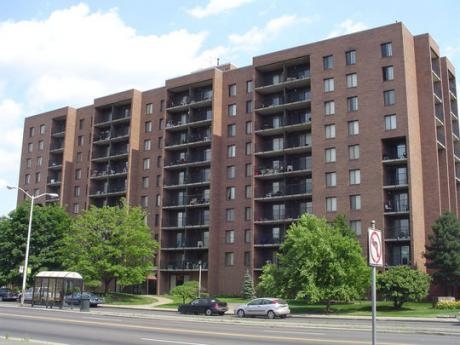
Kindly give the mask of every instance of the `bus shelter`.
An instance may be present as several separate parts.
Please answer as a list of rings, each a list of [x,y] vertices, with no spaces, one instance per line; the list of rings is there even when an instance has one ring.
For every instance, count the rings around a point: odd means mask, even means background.
[[[41,271],[35,277],[31,298],[32,306],[37,305],[42,305],[50,308],[55,307],[63,308],[65,304],[65,296],[77,292],[83,291],[83,278],[78,272],[58,271]]]

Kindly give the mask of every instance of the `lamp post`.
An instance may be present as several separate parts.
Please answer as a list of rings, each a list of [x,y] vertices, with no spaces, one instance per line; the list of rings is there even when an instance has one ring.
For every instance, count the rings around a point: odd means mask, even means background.
[[[198,298],[201,298],[201,281],[202,265],[202,261],[200,260],[198,261],[199,267],[199,273],[198,290]]]
[[[30,194],[20,187],[11,186],[7,186],[7,189],[11,190],[16,189],[20,191],[26,195],[31,201],[29,216],[28,230],[27,234],[26,249],[23,271],[22,291],[21,300],[21,306],[23,306],[24,302],[26,286],[27,273],[28,267],[28,262],[30,242],[32,224],[33,214],[33,208],[35,199],[37,199],[45,195],[56,198],[60,196],[55,193],[43,193],[36,196]]]

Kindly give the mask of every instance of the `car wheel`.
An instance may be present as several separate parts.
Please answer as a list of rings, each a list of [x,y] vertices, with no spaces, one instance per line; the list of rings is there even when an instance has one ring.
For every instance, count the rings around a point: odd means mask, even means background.
[[[268,320],[269,319],[274,319],[275,317],[275,313],[271,310],[270,309],[267,313]]]
[[[240,309],[237,311],[237,316],[241,318],[244,317],[245,317],[245,313],[244,310]]]
[[[178,308],[178,312],[181,314],[184,314],[184,312],[183,308]]]
[[[205,310],[205,315],[207,316],[211,316],[212,314],[212,310],[208,308]]]

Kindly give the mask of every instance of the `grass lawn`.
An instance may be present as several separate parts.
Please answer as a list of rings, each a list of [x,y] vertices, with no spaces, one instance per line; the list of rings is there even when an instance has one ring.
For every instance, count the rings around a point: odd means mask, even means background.
[[[136,295],[121,293],[110,293],[104,296],[105,304],[124,305],[139,305],[155,303],[157,301],[155,298],[147,296]]]
[[[432,308],[432,303],[428,302],[406,302],[400,310],[394,310],[391,302],[378,301],[377,304],[377,316],[400,317],[454,317],[460,313],[460,309],[448,310],[436,309]],[[333,304],[331,308],[332,312],[331,315],[367,316],[371,316],[371,302],[367,301],[357,301],[357,302],[346,304]],[[317,304],[313,305],[300,301],[289,301],[289,305],[292,313],[295,314],[301,313],[312,314],[325,314],[325,304]]]

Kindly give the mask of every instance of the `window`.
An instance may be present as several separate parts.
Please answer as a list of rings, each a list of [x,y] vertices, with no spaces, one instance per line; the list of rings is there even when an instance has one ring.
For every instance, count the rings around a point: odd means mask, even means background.
[[[80,186],[75,186],[74,189],[74,197],[79,197],[81,194],[81,190]]]
[[[165,119],[161,118],[159,120],[159,127],[157,127],[161,130],[164,129],[164,120]]]
[[[78,214],[80,211],[80,205],[78,203],[74,203],[73,206],[73,212],[74,214]]]
[[[252,153],[252,144],[251,142],[247,142],[245,145],[245,154],[247,155],[251,155]]]
[[[347,111],[349,112],[353,112],[358,110],[358,97],[356,96],[352,96],[354,97],[348,97],[347,100]]]
[[[31,152],[33,152],[33,143],[28,143],[28,150],[29,154]]]
[[[32,161],[29,157],[26,161],[26,166],[27,168],[31,168],[32,164]]]
[[[80,119],[79,122],[79,128],[81,131],[84,127],[84,119]]]
[[[387,115],[384,117],[385,129],[386,130],[393,130],[397,128],[396,118],[396,114],[390,114],[392,115]]]
[[[281,137],[279,138],[273,138],[272,141],[272,150],[282,150],[283,148],[284,143],[284,139]]]
[[[230,179],[234,179],[236,175],[236,167],[232,165],[231,166],[227,166],[227,178]]]
[[[245,130],[246,134],[251,134],[253,130],[252,121],[247,121],[245,124]]]
[[[45,134],[46,130],[46,125],[42,124],[41,126],[40,124],[40,134]]]
[[[250,221],[252,218],[252,208],[250,207],[246,207],[245,210],[245,221]]]
[[[159,187],[161,183],[161,175],[156,175],[156,187]]]
[[[38,173],[35,173],[35,182],[38,183],[41,181],[41,176],[40,172],[36,172]]]
[[[160,112],[163,112],[164,110],[165,101],[166,100],[162,99],[160,101]]]
[[[335,212],[337,209],[337,201],[336,197],[327,197],[326,200],[326,211],[329,212]]]
[[[75,172],[75,180],[80,180],[82,177],[82,170],[80,169],[76,169]]]
[[[349,148],[349,159],[352,160],[359,159],[360,155],[360,148],[358,144],[354,145],[351,145],[347,148]]]
[[[356,64],[356,51],[354,50],[350,50],[345,53],[346,61],[346,65],[352,65]]]
[[[146,139],[145,141],[144,139],[144,146],[143,144],[144,150],[145,151],[147,151],[151,149],[151,141],[150,139]]]
[[[228,266],[233,266],[234,264],[234,253],[232,252],[225,252],[225,265]]]
[[[247,102],[246,100],[246,113],[252,113],[253,109],[253,104],[252,100],[248,100]]]
[[[388,42],[381,44],[381,56],[384,57],[391,57],[392,55],[392,44],[391,42]]]
[[[145,133],[153,132],[152,131],[152,122],[150,121],[146,121],[144,124],[144,129]]]
[[[235,210],[233,208],[230,208],[226,209],[226,220],[227,222],[231,222],[235,220]]]
[[[37,163],[36,163],[38,167],[41,167],[43,163],[43,157],[39,156],[38,158],[37,156]]]
[[[335,124],[330,124],[325,126],[325,136],[327,139],[334,138],[335,138],[336,134],[336,129]]]
[[[41,139],[38,143],[38,149],[41,151],[45,150],[44,149],[44,141],[42,140]]]
[[[325,102],[324,103],[324,107],[326,116],[327,115],[334,115],[335,113],[335,101],[327,101]]]
[[[26,174],[25,176],[24,183],[27,184],[25,185],[30,184],[31,178],[30,174]]]
[[[82,152],[77,152],[76,159],[77,162],[81,162],[83,161]]]
[[[236,156],[236,145],[228,145],[227,148],[227,156],[228,158],[232,158]]]
[[[29,137],[33,137],[35,134],[35,129],[34,127],[30,127],[29,130]]]
[[[153,105],[152,103],[148,103],[147,105],[146,103],[146,109],[145,113],[148,115],[154,114],[153,113]]]
[[[247,163],[245,166],[245,176],[248,177],[252,176],[253,174],[253,170],[252,165],[251,163]]]
[[[385,106],[394,105],[396,101],[395,96],[395,90],[386,90],[388,91],[384,91],[384,104]]]
[[[326,176],[326,187],[335,187],[336,185],[336,172],[327,172],[325,176]]]
[[[150,169],[150,158],[145,158],[143,161],[143,169],[146,170]]]
[[[359,133],[359,121],[357,120],[353,120],[348,122],[348,135],[352,136],[354,135],[358,135]]]
[[[323,83],[325,92],[329,92],[334,91],[334,78],[326,78],[328,79],[324,79]]]
[[[351,228],[357,236],[360,236],[362,233],[361,227],[362,228],[361,220],[351,220],[350,222],[350,226]]]
[[[225,233],[225,243],[229,244],[233,244],[235,241],[235,231],[233,230],[227,230]]]
[[[141,196],[141,200],[140,201],[141,207],[145,207],[144,208],[148,207],[148,196],[144,195],[145,196]]]
[[[349,171],[349,184],[352,185],[356,185],[360,184],[361,181],[360,176],[360,170],[358,169],[354,169]]]
[[[251,256],[249,251],[245,251],[244,254],[244,266],[247,267],[251,266]]]
[[[236,104],[232,104],[228,105],[228,115],[231,116],[236,116]]]
[[[229,96],[236,96],[236,84],[232,84],[231,85],[230,84],[228,88],[229,90]]]
[[[358,86],[357,75],[356,73],[346,74],[346,82],[347,88],[353,88]]]
[[[382,68],[383,80],[384,81],[389,81],[394,79],[394,70],[393,66],[385,66]]]
[[[252,234],[250,229],[245,229],[244,232],[244,242],[247,243],[251,243],[251,238]]]
[[[227,133],[228,137],[234,137],[236,134],[236,124],[231,124],[227,126]]]
[[[359,195],[351,195],[350,198],[350,209],[353,210],[360,210],[361,208],[361,196]]]
[[[252,197],[252,185],[246,185],[245,188],[245,198],[247,199],[251,199]]]
[[[162,161],[162,156],[158,156],[156,161],[156,165],[159,169],[161,167]]]
[[[333,55],[323,56],[323,69],[325,70],[332,69],[333,67],[333,63],[334,63],[333,59]]]
[[[155,198],[156,202],[156,206],[159,207],[161,206],[161,196],[160,194],[156,194],[156,200]]]
[[[142,178],[142,187],[145,188],[149,188],[149,177],[145,176],[143,177]]]
[[[235,187],[227,187],[226,190],[226,196],[227,200],[234,200],[236,196],[236,191]]]
[[[326,162],[335,162],[336,160],[336,149],[334,148],[329,148],[325,150],[325,158]]]
[[[247,93],[252,93],[253,91],[253,82],[254,81],[250,80],[246,82],[246,89]]]
[[[83,146],[84,144],[84,137],[85,136],[81,135],[79,137],[78,135],[77,141],[77,145],[79,146]]]

